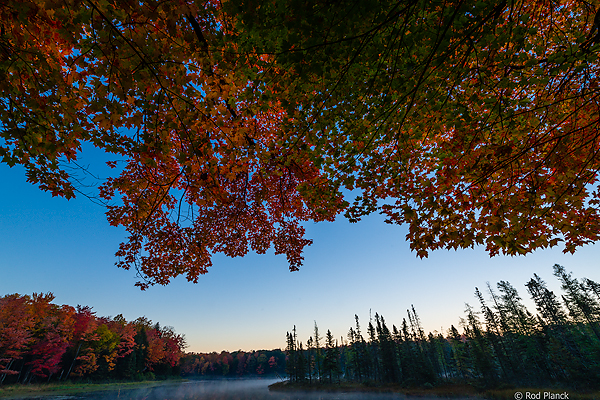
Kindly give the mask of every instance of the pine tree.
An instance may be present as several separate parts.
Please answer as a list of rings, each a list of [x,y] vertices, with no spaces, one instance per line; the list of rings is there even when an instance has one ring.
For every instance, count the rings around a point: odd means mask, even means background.
[[[297,345],[296,366],[296,381],[300,382],[305,381],[306,377],[306,359],[304,355],[304,351],[302,341]]]
[[[343,378],[346,380],[350,379],[352,372],[352,365],[350,357],[349,348],[343,336],[340,336],[339,344],[336,339],[336,345],[338,349],[338,353],[339,367],[337,375],[338,379],[338,384],[341,383],[341,379]]]
[[[360,366],[358,358],[357,338],[353,328],[350,327],[347,335],[348,339],[347,357],[347,361],[348,365],[346,377],[347,380],[351,380],[360,381]]]
[[[326,334],[326,341],[325,356],[323,364],[323,374],[329,377],[329,383],[333,383],[333,376],[337,374],[339,370],[338,357],[338,351],[337,346],[333,337],[329,329]]]
[[[297,365],[296,356],[296,347],[293,334],[289,332],[286,333],[287,339],[286,356],[287,354],[286,368],[285,370],[289,380],[293,382],[297,380],[297,373],[296,369]]]
[[[357,368],[359,379],[361,382],[365,379],[370,376],[370,368],[368,360],[367,351],[366,341],[362,335],[360,327],[359,318],[355,313],[355,328],[356,326],[355,335],[355,341],[357,360]]]
[[[500,325],[496,316],[488,306],[487,306],[482,294],[476,286],[475,290],[475,294],[481,305],[482,312],[486,322],[486,335],[498,359],[502,374],[505,378],[509,378],[509,371],[516,372],[514,367],[509,360],[501,331]]]
[[[493,386],[497,381],[497,375],[494,366],[492,353],[488,341],[482,333],[481,323],[473,309],[469,304],[466,304],[467,319],[469,328],[468,332],[473,343],[473,353],[472,354],[474,363],[483,381],[486,386]]]
[[[585,364],[585,357],[576,341],[568,324],[568,318],[566,313],[561,304],[554,293],[548,289],[545,282],[535,273],[534,276],[526,285],[527,289],[536,305],[537,310],[540,323],[543,329],[545,340],[547,364],[548,374],[556,380],[568,381],[570,377],[585,375],[586,368],[581,369]],[[569,303],[565,299],[565,304]]]
[[[579,283],[576,279],[571,277],[571,273],[567,274],[564,268],[558,264],[554,264],[554,274],[561,281],[562,289],[567,293],[564,297],[566,303],[574,318],[586,321],[588,325],[592,330],[599,341],[600,339],[600,330],[598,326],[598,322],[600,315],[600,306],[588,293],[583,285]]]
[[[457,369],[457,373],[462,379],[464,381],[472,377],[472,372],[471,365],[468,352],[466,348],[465,340],[463,340],[463,336],[461,336],[455,326],[452,324],[449,333],[449,338],[451,343],[454,361]]]
[[[524,305],[521,303],[522,299],[515,288],[508,281],[501,281],[496,284],[500,292],[500,308],[502,309],[507,320],[508,329],[513,332],[517,332],[522,335],[526,335],[530,333],[535,321],[528,313]]]
[[[593,293],[596,297],[598,302],[600,299],[600,283],[598,283],[587,278],[585,278],[584,281],[585,286],[589,292]]]
[[[147,336],[146,331],[144,327],[140,327],[136,334],[134,338],[135,343],[134,352],[136,353],[134,357],[135,361],[135,372],[139,378],[143,372],[144,373],[146,369],[148,354],[148,349],[149,345]]]
[[[309,384],[312,384],[313,358],[312,353],[313,343],[313,339],[311,335],[307,341],[307,355],[306,359],[307,363],[307,370],[309,382]]]
[[[440,368],[440,376],[443,380],[448,381],[453,377],[453,373],[452,368],[455,366],[453,358],[452,348],[448,339],[444,337],[441,333],[437,333],[437,335],[432,335],[430,332],[430,340],[434,344],[436,357],[437,357]]]
[[[374,381],[378,382],[380,378],[379,369],[379,362],[378,345],[376,337],[376,331],[371,319],[370,319],[367,330],[369,338],[367,349],[367,355],[369,367],[371,373],[371,377]]]
[[[403,341],[401,332],[397,328],[395,325],[392,325],[392,337],[394,344],[395,354],[396,360],[396,364],[398,368],[398,381],[402,381],[406,378],[405,374],[405,370],[402,361],[402,345]]]
[[[419,318],[413,305],[411,305],[411,309],[407,311],[414,344],[414,350],[413,354],[415,362],[416,381],[422,383],[431,383],[435,382],[435,376],[436,376],[433,365],[430,358],[430,353],[425,335]]]
[[[387,327],[384,318],[376,313],[375,316],[377,336],[377,341],[379,348],[378,354],[380,355],[380,362],[382,373],[382,380],[389,383],[398,381],[398,371],[395,346],[388,328]]]
[[[316,321],[314,321],[314,339],[315,353],[316,375],[315,379],[320,381],[322,378],[322,354],[320,344],[321,337],[319,336],[319,332],[318,327]]]
[[[548,289],[545,282],[535,273],[534,276],[526,285],[528,291],[533,300],[540,315],[543,320],[545,325],[552,325],[563,326],[566,322],[566,315],[554,293]]]
[[[421,381],[420,366],[420,360],[418,346],[408,326],[406,318],[403,318],[401,331],[402,342],[399,347],[400,361],[400,369],[405,372],[404,376],[404,380],[410,384]]]

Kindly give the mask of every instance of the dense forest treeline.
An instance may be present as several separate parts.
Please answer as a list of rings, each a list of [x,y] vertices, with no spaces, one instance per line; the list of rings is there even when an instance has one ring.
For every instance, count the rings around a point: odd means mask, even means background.
[[[304,344],[298,339],[295,328],[287,334],[287,356],[286,373],[291,381],[308,383],[354,381],[368,385],[386,383],[428,387],[442,383],[469,383],[484,388],[496,387],[502,384],[527,385],[562,385],[578,389],[600,388],[600,284],[589,279],[578,280],[558,264],[554,266],[554,274],[559,280],[564,293],[559,297],[549,289],[544,281],[536,274],[526,285],[527,292],[535,304],[536,312],[532,313],[526,308],[516,288],[506,281],[499,282],[496,290],[488,284],[486,297],[477,287],[474,292],[479,306],[466,305],[466,317],[460,320],[461,332],[453,325],[445,335],[436,332],[425,334],[414,307],[408,310],[408,316],[400,324],[389,327],[383,316],[377,314],[369,321],[364,334],[357,315],[345,339],[341,337],[338,341],[329,330],[322,336],[315,322],[314,333]]]
[[[52,303],[54,297],[53,293],[35,294],[31,296],[15,294],[0,297],[0,384],[79,380],[105,381],[110,380],[136,380],[162,378],[173,376],[198,377],[235,377],[251,375],[284,374],[286,354],[280,349],[243,352],[184,353],[185,339],[170,327],[163,327],[143,317],[127,322],[121,314],[114,317],[97,317],[90,307],[59,305]]]
[[[143,317],[127,322],[121,314],[115,317],[97,317],[91,308],[52,304],[53,294],[9,295],[0,298],[0,384],[78,380],[137,380],[173,376],[196,377],[236,377],[252,375],[286,375],[294,382],[358,382],[370,385],[385,383],[427,387],[443,383],[470,383],[482,387],[493,387],[505,383],[517,385],[537,385],[560,384],[575,388],[600,388],[600,284],[589,279],[576,279],[560,265],[554,265],[554,274],[561,283],[563,294],[557,297],[537,274],[524,286],[536,307],[534,314],[526,308],[516,288],[503,280],[493,288],[488,284],[486,296],[476,287],[477,306],[466,305],[466,316],[460,320],[460,331],[454,325],[444,334],[436,332],[425,334],[414,306],[399,325],[389,325],[382,315],[375,314],[363,328],[357,315],[346,337],[335,338],[329,330],[323,334],[315,323],[313,335],[304,343],[297,337],[295,328],[287,334],[287,349],[209,353],[184,353],[185,339],[170,327],[163,327]]]
[[[271,375],[275,374],[282,375],[285,373],[286,353],[280,349],[253,351],[246,352],[241,350],[233,352],[222,351],[221,353],[186,353],[181,359],[180,363],[182,376],[189,377],[234,377],[258,375]]]
[[[180,375],[179,361],[185,346],[185,339],[170,327],[163,327],[143,317],[127,322],[121,314],[114,317],[97,317],[90,307],[85,307],[53,304],[54,294],[35,294],[31,296],[15,294],[0,297],[0,384],[58,381],[69,379],[104,380],[138,380]]]

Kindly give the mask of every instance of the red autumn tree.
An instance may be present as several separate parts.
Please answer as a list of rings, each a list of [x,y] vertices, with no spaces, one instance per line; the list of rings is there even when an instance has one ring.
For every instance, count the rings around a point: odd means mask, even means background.
[[[162,361],[165,364],[171,367],[174,367],[179,364],[180,359],[186,346],[185,337],[182,335],[176,333],[172,327],[163,327],[161,330],[161,337],[164,343],[165,354]]]
[[[4,296],[0,298],[0,369],[1,379],[3,382],[7,374],[18,374],[11,367],[16,360],[22,359],[24,354],[28,351],[32,336],[32,331],[34,324],[34,320],[31,310],[31,300],[29,296],[20,296],[16,294]]]
[[[143,317],[129,323],[121,314],[114,317],[97,317],[90,307],[59,305],[53,303],[54,297],[53,293],[35,294],[31,296],[14,294],[0,297],[0,382],[34,382],[41,379],[48,382],[52,379],[65,380],[74,376],[98,379],[115,379],[131,378],[134,373],[143,373],[161,365],[163,376],[174,373],[185,348],[184,336],[175,332],[171,327],[162,328]],[[147,331],[142,340],[136,342],[139,330]]]
[[[69,345],[73,331],[73,326],[75,322],[75,313],[73,308],[68,306],[61,307],[52,303],[54,296],[52,293],[42,294],[33,293],[31,311],[34,318],[34,325],[32,329],[33,334],[31,347],[29,354],[31,360],[27,364],[31,366],[31,374],[43,378],[48,378],[62,369],[61,361]]]
[[[96,332],[99,322],[91,308],[87,306],[81,306],[77,305],[74,328],[71,345],[71,349],[73,353],[73,357],[72,362],[67,373],[67,378],[71,372],[76,376],[83,376],[95,372],[98,367],[98,358],[93,348],[94,344],[99,338]]]

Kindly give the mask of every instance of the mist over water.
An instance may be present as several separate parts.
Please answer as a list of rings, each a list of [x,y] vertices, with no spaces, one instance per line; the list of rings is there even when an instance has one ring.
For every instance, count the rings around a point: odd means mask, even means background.
[[[193,381],[146,388],[140,388],[117,392],[106,392],[93,394],[80,397],[70,397],[70,399],[99,400],[360,400],[375,400],[412,399],[400,394],[358,393],[306,392],[269,392],[268,385],[278,381],[274,379],[241,379],[239,380],[207,380]],[[433,400],[434,398],[419,397],[418,400]],[[60,399],[68,400],[66,396]]]

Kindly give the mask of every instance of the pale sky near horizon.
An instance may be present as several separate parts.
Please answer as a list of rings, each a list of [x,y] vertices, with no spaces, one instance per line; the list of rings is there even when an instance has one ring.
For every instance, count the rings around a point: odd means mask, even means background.
[[[123,314],[128,321],[143,316],[163,325],[173,326],[177,332],[185,334],[189,346],[186,351],[202,352],[285,348],[285,335],[296,324],[299,340],[305,342],[312,333],[315,320],[322,336],[329,328],[336,338],[345,337],[357,313],[365,333],[370,311],[382,314],[391,329],[392,324],[400,325],[409,307],[414,305],[426,331],[446,331],[452,323],[458,328],[459,318],[464,317],[465,301],[479,309],[474,293],[476,286],[487,294],[486,282],[508,281],[516,287],[531,312],[536,312],[523,285],[536,273],[559,295],[559,284],[552,274],[552,266],[558,262],[578,278],[586,277],[600,282],[600,247],[596,245],[585,246],[572,255],[562,253],[560,248],[538,251],[527,256],[490,258],[482,248],[453,251],[439,250],[422,260],[412,253],[405,239],[406,227],[384,224],[381,215],[373,215],[356,224],[349,224],[342,216],[334,223],[306,223],[307,236],[315,241],[305,252],[305,261],[301,271],[290,273],[284,256],[250,254],[246,257],[233,259],[220,255],[213,257],[214,264],[196,285],[180,277],[167,286],[154,286],[143,292],[135,286],[135,272],[116,268],[114,254],[125,237],[124,228],[110,226],[104,217],[104,209],[82,196],[69,201],[51,195],[26,182],[23,168],[0,164],[0,174],[4,181],[0,193],[0,296],[13,293],[53,292],[57,304],[88,305],[100,316]]]

